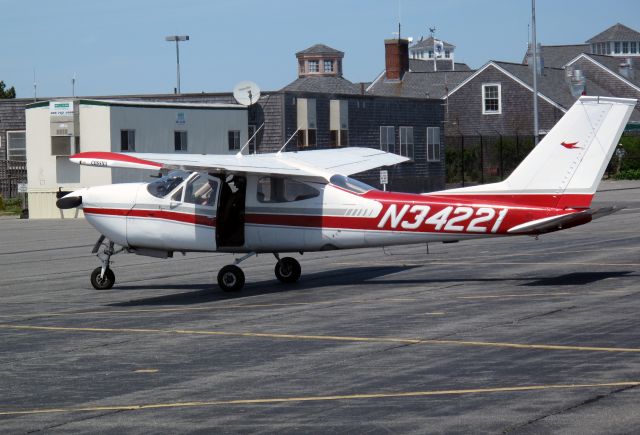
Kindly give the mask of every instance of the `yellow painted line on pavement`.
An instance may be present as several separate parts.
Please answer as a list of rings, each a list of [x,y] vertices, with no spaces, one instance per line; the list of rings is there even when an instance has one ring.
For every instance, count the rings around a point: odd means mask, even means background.
[[[210,311],[226,309],[257,308],[263,308],[310,305],[331,302],[312,302],[308,303],[284,303],[262,304],[248,304],[226,305],[203,307],[160,308],[148,309],[107,310],[80,311],[49,312],[26,314],[0,315],[0,317],[58,317],[90,314],[95,315],[121,314],[132,313],[150,313],[173,312],[206,311]]]
[[[319,335],[307,335],[272,333],[214,331],[198,330],[164,329],[111,328],[75,327],[51,326],[18,325],[0,324],[0,329],[11,330],[44,331],[76,332],[111,333],[135,333],[215,336],[282,339],[350,342],[387,343],[418,344],[429,344],[486,347],[549,350],[579,351],[588,352],[615,352],[640,353],[640,348],[602,347],[589,346],[530,344],[497,342],[427,339],[396,338],[390,337],[363,337]]]
[[[560,384],[502,387],[467,389],[458,389],[402,392],[388,392],[342,395],[312,396],[272,398],[220,400],[165,403],[89,406],[46,408],[23,410],[1,410],[1,416],[63,413],[118,411],[132,411],[175,408],[209,407],[227,405],[259,405],[301,402],[315,402],[349,400],[385,399],[453,395],[460,395],[498,393],[558,390],[569,390],[593,388],[607,388],[634,387],[640,385],[639,381],[626,381],[620,382],[577,384]]]
[[[539,293],[517,294],[493,295],[481,295],[461,296],[455,297],[458,299],[489,299],[512,298],[540,297],[542,296],[549,297],[553,297],[571,295],[576,294],[569,292],[556,292],[554,293]]]

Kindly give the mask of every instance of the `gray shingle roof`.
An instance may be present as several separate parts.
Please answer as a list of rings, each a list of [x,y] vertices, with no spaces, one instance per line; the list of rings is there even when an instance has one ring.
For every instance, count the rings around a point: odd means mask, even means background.
[[[620,23],[616,23],[616,24],[588,40],[585,42],[592,43],[614,41],[640,41],[640,33]]]
[[[433,50],[434,46],[434,38],[430,36],[429,38],[419,40],[414,44],[410,46],[410,49],[418,49]],[[445,41],[442,41],[445,49],[455,48],[455,45],[449,43]]]
[[[298,52],[297,51],[296,56],[303,55],[320,55],[324,54],[337,55],[344,56],[344,52],[335,49],[330,47],[323,44],[316,44],[306,49]]]
[[[619,66],[623,58],[603,55],[586,54],[587,57],[591,58],[605,67],[617,75],[621,77],[619,73]],[[636,77],[626,78],[625,79],[637,86],[640,86],[640,75],[636,72]],[[636,61],[633,68],[638,69],[638,62]]]
[[[321,93],[348,94],[360,94],[360,84],[355,84],[341,77],[333,77],[303,77],[297,79],[283,88],[282,91],[306,92]]]
[[[570,85],[567,83],[565,70],[561,68],[551,68],[545,67],[542,75],[538,76],[538,92],[539,92],[564,108],[568,108],[578,99],[571,94]],[[494,63],[507,71],[529,86],[533,87],[533,78],[531,68],[527,65],[505,62],[494,61]],[[586,90],[588,95],[592,95],[611,96],[611,94],[597,85],[596,83],[586,78]]]
[[[427,72],[416,72],[408,71],[403,77],[403,81],[387,81],[382,78],[373,84],[367,93],[371,95],[400,97],[417,98],[442,98],[450,91],[474,72],[472,71],[449,71]]]
[[[411,71],[416,72],[434,72],[433,60],[413,59],[409,59],[409,67]],[[447,59],[436,59],[438,71],[451,70],[451,61]],[[471,68],[467,64],[455,62],[455,71],[471,71]]]
[[[542,51],[541,55],[543,59],[544,67],[561,68],[567,63],[582,53],[587,53],[591,50],[588,44],[576,44],[572,45],[544,45],[541,47]],[[527,64],[528,60],[529,50],[526,51],[523,61],[523,64]]]

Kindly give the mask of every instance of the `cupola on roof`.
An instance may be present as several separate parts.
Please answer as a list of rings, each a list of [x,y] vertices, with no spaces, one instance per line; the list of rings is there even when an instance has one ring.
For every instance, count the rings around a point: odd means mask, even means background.
[[[342,77],[342,60],[344,56],[344,52],[335,49],[323,44],[316,44],[306,49],[298,52],[297,51],[296,56],[298,60],[298,75],[300,78],[307,77]]]

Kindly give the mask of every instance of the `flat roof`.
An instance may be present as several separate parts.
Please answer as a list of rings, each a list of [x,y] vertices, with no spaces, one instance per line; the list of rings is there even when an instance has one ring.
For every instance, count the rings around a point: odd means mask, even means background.
[[[200,109],[205,110],[246,110],[247,107],[239,104],[217,103],[177,102],[155,101],[133,100],[120,100],[98,99],[56,99],[48,101],[42,101],[26,105],[25,108],[29,109],[49,106],[50,101],[75,101],[82,105],[114,106],[127,107],[156,108]]]

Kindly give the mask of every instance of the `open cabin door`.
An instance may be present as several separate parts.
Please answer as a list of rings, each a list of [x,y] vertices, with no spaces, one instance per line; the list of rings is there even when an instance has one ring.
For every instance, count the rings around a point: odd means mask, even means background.
[[[218,204],[216,224],[216,244],[219,250],[227,247],[242,247],[245,243],[245,209],[246,187],[246,177],[234,174],[230,174],[222,177],[221,182],[220,198]]]

